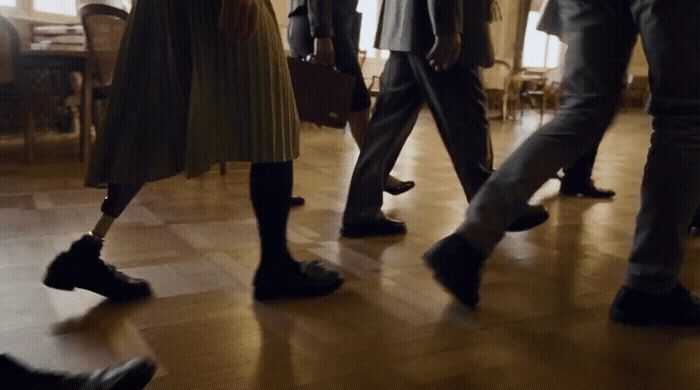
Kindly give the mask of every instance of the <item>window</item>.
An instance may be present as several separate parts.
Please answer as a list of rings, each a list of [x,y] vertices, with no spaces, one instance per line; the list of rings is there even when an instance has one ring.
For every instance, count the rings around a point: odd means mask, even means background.
[[[359,0],[357,10],[358,12],[362,13],[362,20],[360,41],[359,48],[367,51],[367,56],[371,58],[377,57],[377,50],[374,49],[374,44],[377,27],[379,8],[378,10],[379,0]],[[388,53],[381,51],[381,58],[388,58]]]
[[[526,68],[554,68],[559,67],[561,42],[557,37],[546,34],[536,29],[541,16],[541,12],[529,11],[525,37],[522,65]]]
[[[75,16],[77,13],[75,0],[34,0],[33,5],[34,11],[45,13],[66,15],[71,16]]]
[[[15,7],[16,7],[17,3],[17,0],[0,0],[0,6]]]

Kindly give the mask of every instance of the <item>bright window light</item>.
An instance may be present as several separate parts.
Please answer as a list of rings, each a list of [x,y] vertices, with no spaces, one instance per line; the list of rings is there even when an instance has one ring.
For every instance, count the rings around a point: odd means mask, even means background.
[[[559,66],[560,58],[560,42],[558,38],[554,36],[548,35],[536,29],[541,16],[540,12],[531,11],[528,16],[523,53],[522,65],[526,68],[555,68]]]
[[[66,15],[73,16],[77,15],[76,4],[76,0],[34,0],[34,10],[40,12],[46,13]]]
[[[378,8],[378,0],[359,0],[357,11],[362,13],[362,20],[360,42],[359,46],[361,50],[367,50],[368,57],[376,57],[376,50],[374,50],[374,40],[377,28]]]
[[[0,0],[0,6],[15,7],[16,7],[17,4],[16,0]]]

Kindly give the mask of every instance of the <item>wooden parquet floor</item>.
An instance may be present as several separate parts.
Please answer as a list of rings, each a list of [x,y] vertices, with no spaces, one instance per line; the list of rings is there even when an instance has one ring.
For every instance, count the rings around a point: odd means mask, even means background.
[[[396,176],[417,181],[416,189],[399,197],[386,196],[385,211],[406,220],[410,231],[405,237],[357,240],[339,239],[340,219],[357,150],[349,133],[308,127],[302,134],[302,157],[295,165],[295,193],[307,198],[307,206],[291,212],[289,238],[294,253],[301,259],[320,258],[343,272],[348,282],[337,295],[321,299],[261,304],[252,302],[250,282],[259,256],[256,225],[248,198],[248,167],[232,163],[225,178],[214,172],[194,181],[177,177],[147,186],[112,230],[102,255],[128,273],[151,280],[156,297],[136,305],[113,305],[86,291],[62,292],[46,289],[40,282],[45,267],[55,254],[94,225],[104,192],[82,187],[83,166],[70,157],[29,166],[14,162],[12,151],[0,149],[0,349],[42,367],[65,370],[87,370],[141,355],[153,356],[161,365],[151,389],[700,389],[700,332],[688,329],[635,329],[612,324],[606,315],[624,272],[639,201],[639,186],[649,138],[649,119],[640,111],[623,113],[603,143],[595,171],[596,183],[619,192],[613,202],[559,198],[557,181],[548,182],[536,195],[552,212],[551,221],[531,232],[507,235],[485,269],[481,309],[472,313],[455,303],[432,279],[420,258],[424,250],[459,224],[467,205],[430,115],[424,112],[395,169]],[[494,122],[492,130],[497,163],[537,126],[540,117],[527,114],[520,122]],[[690,288],[700,290],[700,239],[690,240],[682,278]]]

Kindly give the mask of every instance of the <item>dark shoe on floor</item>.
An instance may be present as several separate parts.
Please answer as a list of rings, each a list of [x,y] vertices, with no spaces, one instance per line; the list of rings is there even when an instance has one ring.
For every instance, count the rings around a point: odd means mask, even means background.
[[[485,261],[486,257],[482,254],[465,238],[457,234],[452,234],[439,241],[423,255],[428,266],[433,270],[435,279],[463,304],[473,308],[479,303],[479,289],[481,278],[481,270]]]
[[[350,223],[344,223],[341,229],[341,236],[349,238],[357,238],[377,236],[399,235],[408,232],[404,221],[387,217],[383,215],[377,215],[374,219]]]
[[[130,277],[116,270],[114,266],[105,263],[100,257],[100,252],[103,245],[102,240],[92,235],[85,235],[79,240],[73,243],[68,251],[58,255],[48,268],[44,280],[45,285],[52,288],[69,291],[75,288],[85,289],[106,297],[111,301],[124,302],[148,297],[152,293],[149,285],[146,281]]]
[[[612,320],[628,325],[639,326],[700,326],[700,299],[679,284],[669,293],[662,295],[654,295],[636,291],[626,287],[620,289],[612,305],[610,316]]]
[[[298,197],[292,196],[290,199],[290,207],[300,207],[304,205],[305,203],[305,199],[302,197]]]
[[[579,180],[568,180],[565,176],[561,180],[560,194],[564,196],[575,197],[579,197],[601,199],[609,199],[615,196],[615,191],[608,189],[603,189],[596,187],[593,181],[589,179],[581,181]]]
[[[74,374],[36,370],[22,362],[3,354],[0,358],[0,374],[6,374],[10,376],[17,389],[56,390],[141,390],[148,384],[153,377],[157,368],[156,363],[149,359],[136,359],[118,366],[80,374]]]
[[[548,211],[541,205],[528,205],[526,210],[523,215],[519,218],[506,229],[509,232],[517,232],[529,230],[547,221],[549,217]]]
[[[413,181],[399,181],[398,184],[391,186],[385,186],[384,191],[392,195],[396,196],[404,193],[414,188],[416,183]]]
[[[291,298],[308,298],[329,295],[341,287],[343,283],[343,278],[339,273],[325,269],[319,261],[305,262],[298,262],[292,261],[277,269],[268,269],[258,268],[254,280],[254,300],[263,301]]]
[[[88,390],[141,390],[150,382],[154,375],[157,367],[156,363],[148,359],[136,359],[119,366],[111,367],[98,371],[66,378],[65,382],[80,384],[80,387],[66,387],[65,389]],[[60,390],[64,388],[59,386]]]

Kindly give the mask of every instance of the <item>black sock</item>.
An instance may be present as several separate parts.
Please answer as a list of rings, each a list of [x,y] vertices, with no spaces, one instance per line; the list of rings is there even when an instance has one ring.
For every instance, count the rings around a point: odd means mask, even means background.
[[[278,265],[293,260],[288,250],[286,233],[293,179],[293,171],[292,162],[284,162],[282,163],[255,163],[251,165],[250,184],[250,193],[253,206],[257,219],[261,245],[261,267],[266,267]]]

